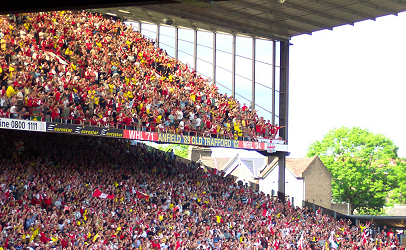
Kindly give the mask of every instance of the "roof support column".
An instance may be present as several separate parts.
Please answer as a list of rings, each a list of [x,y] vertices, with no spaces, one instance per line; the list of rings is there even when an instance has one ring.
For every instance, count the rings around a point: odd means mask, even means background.
[[[175,41],[175,59],[178,60],[178,27],[176,27],[175,30],[175,39],[174,37]]]
[[[157,24],[156,39],[156,47],[159,48],[160,46],[159,42],[161,41],[159,41],[160,35],[160,26],[161,25]]]
[[[194,61],[194,69],[196,73],[197,71],[197,29],[195,29],[194,32],[194,59],[193,57]]]
[[[284,126],[284,128],[280,129],[279,134],[286,142],[288,145],[288,110],[289,76],[289,42],[284,42],[280,41],[280,79],[279,108],[279,126]],[[279,171],[278,192],[278,196],[280,200],[285,201],[285,168],[286,160],[284,156],[279,158]]]
[[[276,95],[275,91],[276,91],[275,85],[276,81],[275,76],[276,78],[276,41],[273,40],[272,42],[273,46],[272,53],[272,91],[272,101],[271,99],[272,105],[272,125],[275,125],[275,101]]]
[[[280,87],[279,110],[279,126],[285,126],[279,132],[279,136],[283,138],[288,145],[288,108],[289,86],[289,42],[280,42]]]
[[[235,97],[235,79],[236,57],[236,35],[233,35],[232,50],[232,95],[234,99]]]
[[[255,108],[255,83],[256,65],[256,40],[254,36],[252,39],[252,92],[251,105],[253,111]]]
[[[212,84],[215,84],[216,82],[216,53],[216,32],[213,32],[213,69]]]
[[[138,28],[138,32],[141,33],[141,24],[142,24],[139,20],[138,25],[139,23]]]
[[[280,201],[285,202],[285,166],[286,160],[284,156],[283,157],[279,157],[278,164],[279,169],[278,170],[279,174],[278,175],[278,197]]]

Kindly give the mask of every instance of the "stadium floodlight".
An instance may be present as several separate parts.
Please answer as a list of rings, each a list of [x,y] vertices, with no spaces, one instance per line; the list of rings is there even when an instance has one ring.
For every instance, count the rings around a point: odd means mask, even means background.
[[[118,11],[123,13],[130,14],[130,12],[125,10],[118,10]]]
[[[167,25],[172,25],[174,22],[175,21],[171,18],[170,17],[162,19],[163,23]]]
[[[116,14],[112,13],[106,13],[107,15],[116,16],[118,16]]]
[[[278,3],[282,3],[281,4],[285,2],[285,0],[277,0],[280,2]]]

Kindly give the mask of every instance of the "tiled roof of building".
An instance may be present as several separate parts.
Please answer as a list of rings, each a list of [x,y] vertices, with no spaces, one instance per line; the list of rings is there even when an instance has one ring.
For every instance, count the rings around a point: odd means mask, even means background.
[[[313,156],[315,157],[297,158],[286,158],[286,168],[288,168],[293,174],[296,178],[301,178],[303,174],[310,165],[318,156]],[[260,177],[264,178],[275,165],[278,161],[278,158],[275,158],[265,169],[261,171]]]
[[[318,156],[313,156],[315,157],[297,158],[286,158],[286,167],[292,172],[295,177],[300,178],[302,177],[302,175],[310,165]]]
[[[212,168],[216,168],[221,171],[222,170],[223,170],[228,162],[231,158],[231,157],[218,158],[212,157],[202,156],[201,159],[202,163],[207,166]]]

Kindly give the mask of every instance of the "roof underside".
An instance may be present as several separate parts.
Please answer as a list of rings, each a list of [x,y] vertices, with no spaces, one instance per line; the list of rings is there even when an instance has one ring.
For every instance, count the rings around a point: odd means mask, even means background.
[[[0,14],[17,13],[40,11],[89,9],[103,14],[114,13],[123,18],[159,24],[163,24],[163,19],[171,18],[175,21],[172,25],[191,28],[270,39],[287,40],[294,36],[332,28],[365,20],[374,20],[378,17],[392,14],[396,15],[400,12],[406,11],[406,0],[114,0],[83,0],[79,1],[65,0],[54,1],[48,0],[27,1],[23,0],[13,0],[2,3]],[[123,10],[130,13],[119,12]]]
[[[396,15],[401,12],[406,10],[406,1],[394,0],[287,0],[236,0],[220,1],[198,0],[175,0],[168,3],[161,2],[134,6],[129,2],[116,7],[104,8],[93,8],[89,10],[105,14],[112,13],[128,20],[141,21],[163,24],[163,19],[171,18],[175,22],[171,25],[176,26],[242,35],[269,39],[288,40],[292,37],[303,34],[310,34],[316,31],[332,28],[365,20],[374,20],[378,17],[392,14]]]

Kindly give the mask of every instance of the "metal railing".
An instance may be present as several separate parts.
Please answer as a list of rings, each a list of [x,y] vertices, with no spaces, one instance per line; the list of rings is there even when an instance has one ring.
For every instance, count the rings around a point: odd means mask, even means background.
[[[174,134],[188,136],[195,136],[207,138],[214,138],[234,140],[256,142],[256,139],[249,136],[237,136],[231,132],[225,133],[213,133],[211,132],[188,129],[181,130],[177,129],[159,128],[160,123],[152,122],[146,122],[147,125],[143,126],[132,122],[119,121],[115,122],[111,120],[105,121],[101,119],[94,120],[91,118],[82,117],[78,118],[66,117],[50,115],[43,115],[42,109],[35,108],[31,108],[29,112],[23,113],[17,113],[19,112],[12,113],[8,111],[6,112],[0,113],[0,118],[22,119],[24,120],[41,121],[55,123],[61,123],[77,125],[83,125],[99,127],[122,129],[151,132]],[[276,139],[268,137],[261,137],[259,138],[276,140]],[[284,141],[283,139],[278,141]]]

